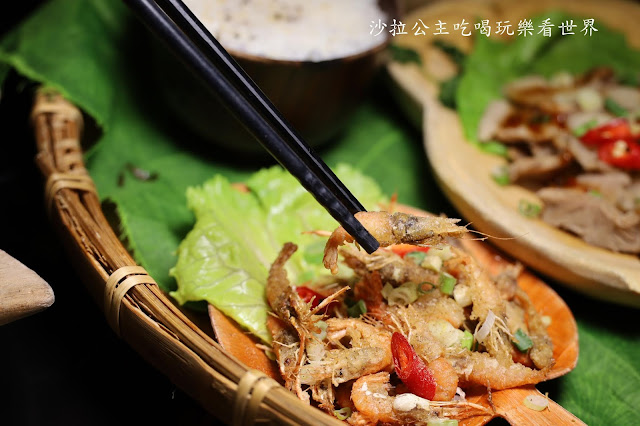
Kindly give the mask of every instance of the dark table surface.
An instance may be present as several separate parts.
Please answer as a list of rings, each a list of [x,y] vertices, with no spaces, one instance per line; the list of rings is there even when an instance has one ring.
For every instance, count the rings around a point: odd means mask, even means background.
[[[216,419],[175,386],[163,375],[148,364],[110,329],[97,305],[92,301],[68,260],[56,233],[50,225],[44,209],[42,178],[34,162],[35,144],[28,118],[30,100],[20,92],[4,92],[0,101],[0,127],[3,133],[0,144],[0,248],[33,270],[51,285],[55,294],[55,303],[43,312],[0,326],[0,424],[5,425],[146,425],[211,425],[217,423]],[[36,0],[17,1],[10,12],[3,11],[0,15],[0,35],[41,2]]]
[[[167,378],[148,364],[109,328],[98,306],[92,301],[68,260],[55,232],[49,222],[44,209],[42,178],[34,162],[35,144],[28,122],[28,99],[16,93],[4,93],[0,106],[0,126],[4,134],[0,158],[0,248],[29,267],[50,284],[55,294],[55,303],[45,311],[0,327],[0,425],[121,425],[132,424],[183,425],[216,424],[215,418],[207,413],[195,402],[172,384]]]

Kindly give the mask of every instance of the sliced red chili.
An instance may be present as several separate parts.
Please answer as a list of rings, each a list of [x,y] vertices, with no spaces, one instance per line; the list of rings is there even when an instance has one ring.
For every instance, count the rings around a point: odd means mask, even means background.
[[[632,141],[634,137],[631,131],[631,128],[627,119],[623,118],[617,118],[619,119],[614,119],[601,126],[588,130],[580,139],[585,145],[598,146],[612,141],[623,140]]]
[[[303,286],[296,287],[296,291],[303,301],[307,303],[311,303],[312,307],[316,307],[325,297],[319,293],[307,287]]]
[[[606,143],[598,149],[599,158],[603,161],[615,167],[628,170],[640,170],[640,144],[633,141],[617,140]],[[624,144],[624,150],[621,150],[619,144]]]
[[[423,252],[425,253],[429,251],[429,247],[424,247],[416,246],[408,244],[397,244],[390,247],[391,251],[397,254],[403,258],[408,254],[412,252]]]
[[[311,309],[316,307],[326,298],[323,295],[308,287],[304,286],[296,286],[296,291],[303,301],[307,303],[311,303]],[[320,312],[327,313],[332,306],[336,306],[340,303],[336,300],[332,300],[332,301],[322,308]]]
[[[433,399],[436,391],[436,382],[431,372],[426,365],[418,355],[405,337],[401,333],[395,332],[392,336],[391,346],[395,370],[396,374],[407,387],[411,393],[429,400]]]

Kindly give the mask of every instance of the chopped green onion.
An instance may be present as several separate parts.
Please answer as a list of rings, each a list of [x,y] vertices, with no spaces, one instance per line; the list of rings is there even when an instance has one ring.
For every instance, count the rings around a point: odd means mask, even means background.
[[[357,318],[361,316],[362,315],[367,313],[367,308],[365,302],[361,299],[360,299],[352,306],[348,308],[347,309],[348,315],[353,318]]]
[[[575,136],[579,138],[583,136],[585,133],[593,128],[597,127],[598,123],[598,119],[592,119],[581,125],[577,127],[572,131],[574,135]]]
[[[591,87],[584,87],[577,90],[576,93],[575,99],[578,105],[582,111],[593,112],[601,110],[603,106],[604,102],[603,98],[597,90]]]
[[[431,247],[428,254],[430,255],[434,255],[440,258],[444,261],[451,259],[454,255],[451,251],[451,246],[449,245],[444,245],[441,247]]]
[[[439,279],[439,283],[440,291],[445,294],[452,295],[454,287],[457,283],[457,279],[450,274],[446,272],[441,272]]]
[[[417,290],[418,294],[422,295],[427,294],[433,291],[436,287],[433,283],[427,282],[426,281],[419,284],[418,283]]]
[[[318,338],[317,339],[323,341],[327,334],[327,323],[324,321],[320,320],[315,323],[316,327],[320,329],[320,333],[312,333],[314,337]]]
[[[629,86],[640,86],[640,73],[636,72],[627,72],[618,75],[618,79],[621,84]]]
[[[334,414],[337,419],[343,421],[347,419],[351,416],[352,412],[351,408],[347,407],[343,407],[338,410],[334,410]]]
[[[505,144],[495,141],[486,141],[488,142],[483,142],[479,144],[480,149],[484,152],[501,156],[506,157],[508,152],[508,148]]]
[[[463,66],[467,56],[468,55],[454,45],[441,40],[437,40],[433,42],[433,46],[437,47],[450,57],[451,60],[461,67]]]
[[[519,328],[514,335],[514,339],[512,342],[522,353],[526,352],[533,346],[533,342],[529,337],[523,330]]]
[[[508,171],[506,166],[501,166],[496,168],[492,171],[491,176],[496,183],[501,186],[505,186],[511,184],[510,179],[508,173]]]
[[[439,272],[441,269],[443,264],[443,260],[439,256],[433,255],[427,255],[423,261],[420,265],[422,267],[431,270],[435,272]]]
[[[381,292],[382,296],[386,299],[388,300],[389,299],[389,295],[394,289],[394,288],[390,283],[386,283],[383,288]]]
[[[391,44],[389,48],[393,59],[394,60],[401,63],[410,63],[412,62],[422,66],[422,59],[420,55],[416,50],[395,44]]]
[[[518,204],[518,209],[521,214],[526,217],[532,218],[537,217],[540,215],[542,208],[540,205],[536,204],[524,199],[521,199]]]
[[[427,422],[427,426],[458,426],[459,423],[458,420],[452,419],[446,419],[442,418],[444,419],[430,420]]]
[[[457,105],[457,93],[459,85],[461,79],[461,75],[457,74],[451,78],[440,83],[440,89],[438,99],[445,107],[452,109],[456,109]]]
[[[473,342],[473,334],[471,333],[467,330],[465,330],[462,338],[460,341],[461,346],[471,351],[472,350]]]
[[[588,191],[589,194],[596,197],[601,198],[602,198],[602,193],[600,191],[593,189],[592,189]]]
[[[605,108],[610,112],[616,116],[621,117],[627,115],[628,111],[619,104],[612,99],[613,98],[606,98],[605,101]]]
[[[390,306],[399,305],[406,305],[411,303],[418,299],[418,295],[417,284],[412,282],[406,282],[399,287],[395,288],[388,294],[387,301]]]
[[[540,395],[534,395],[529,395],[523,399],[523,404],[528,408],[537,411],[542,411],[547,408],[549,403],[548,399],[544,396]]]
[[[427,330],[432,337],[442,344],[446,348],[453,348],[457,350],[464,333],[463,331],[456,328],[447,321],[443,319],[428,320],[424,325],[425,330]]]
[[[474,340],[473,345],[471,349],[471,351],[478,351],[480,344],[477,340]]]
[[[405,257],[410,259],[416,263],[416,264],[420,265],[427,255],[428,254],[422,251],[412,251],[414,252],[407,253]]]
[[[457,304],[462,307],[466,307],[472,305],[471,292],[469,286],[465,285],[456,285],[453,290],[453,297]]]

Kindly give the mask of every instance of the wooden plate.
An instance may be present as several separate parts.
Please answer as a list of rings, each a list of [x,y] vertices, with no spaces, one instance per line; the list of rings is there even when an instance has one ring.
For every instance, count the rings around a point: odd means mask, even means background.
[[[438,65],[445,63],[424,39],[418,46],[413,36],[406,36],[400,42],[418,50],[423,58],[424,66],[391,63],[388,69],[402,104],[413,117],[421,117],[427,156],[436,178],[444,192],[460,213],[477,230],[496,237],[490,241],[534,269],[592,297],[640,308],[640,258],[636,256],[617,253],[590,245],[570,234],[552,227],[537,219],[526,218],[518,212],[517,205],[521,199],[537,201],[535,194],[519,186],[500,187],[490,178],[491,171],[505,161],[501,158],[481,152],[465,140],[459,118],[455,112],[444,107],[437,100],[438,82],[456,70]],[[608,2],[606,6],[596,1],[567,1],[509,2],[495,1],[483,3],[483,9],[492,20],[509,18],[518,23],[517,16],[528,16],[553,8],[595,17],[596,21],[625,32],[634,47],[640,49],[640,5],[623,1]],[[447,16],[451,22],[458,22],[463,16],[477,14],[474,2],[463,0],[436,4],[419,9],[404,20],[410,22]],[[468,50],[472,47],[466,38],[461,48]]]

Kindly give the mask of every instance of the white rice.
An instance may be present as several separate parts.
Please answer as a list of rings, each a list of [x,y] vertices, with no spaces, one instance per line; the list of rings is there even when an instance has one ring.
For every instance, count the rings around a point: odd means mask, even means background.
[[[320,61],[344,57],[362,52],[381,44],[389,34],[383,30],[378,36],[379,27],[371,34],[372,26],[380,21],[385,23],[386,16],[379,8],[376,0],[185,0],[185,3],[207,28],[226,49],[248,54],[275,59]]]

